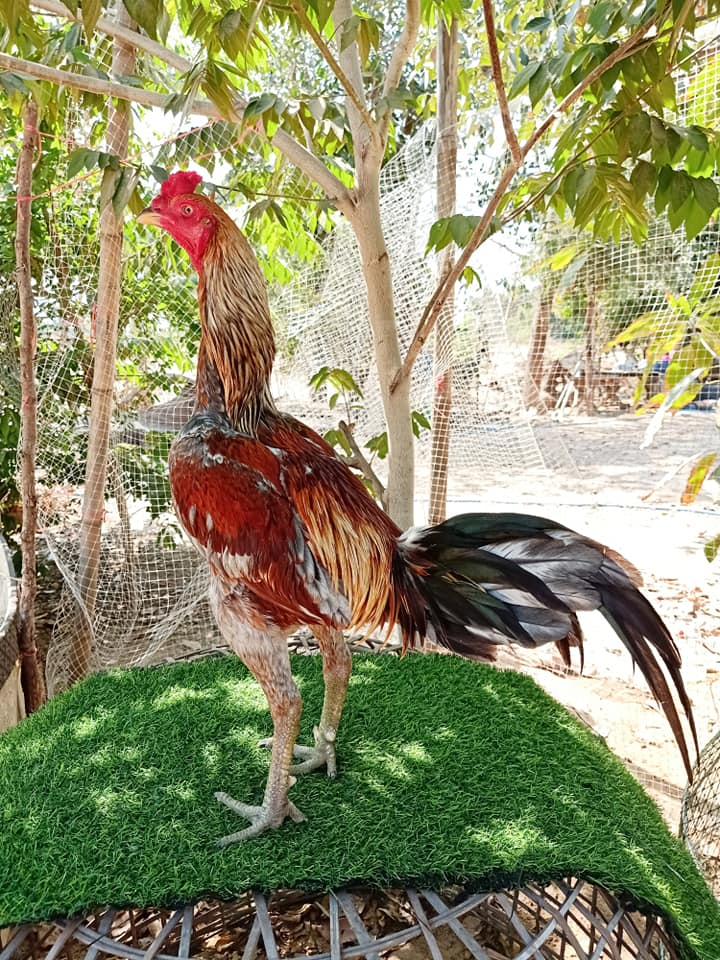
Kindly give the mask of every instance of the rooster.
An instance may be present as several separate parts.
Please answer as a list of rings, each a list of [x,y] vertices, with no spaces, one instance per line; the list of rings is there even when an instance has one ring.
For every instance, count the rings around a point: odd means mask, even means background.
[[[583,637],[575,611],[599,609],[618,634],[668,718],[689,776],[691,767],[687,741],[671,683],[686,717],[697,750],[697,737],[690,703],[680,672],[680,655],[666,626],[638,588],[642,580],[636,569],[618,553],[549,519],[513,513],[478,513],[459,515],[436,526],[401,531],[320,435],[276,408],[269,385],[276,352],[264,278],[248,242],[229,216],[210,197],[195,192],[202,178],[195,172],[177,172],[169,177],[138,222],[163,227],[187,252],[199,276],[198,295],[201,326],[194,411],[176,438],[169,456],[170,481],[179,522],[210,566],[210,603],[223,637],[258,680],[268,700],[273,727],[269,773],[262,802],[254,806],[217,792],[216,798],[250,823],[219,842],[223,846],[305,818],[288,797],[295,776],[320,768],[336,775],[336,740],[351,670],[351,657],[342,633],[345,628],[400,628],[404,650],[427,640],[466,657],[489,660],[500,643],[531,647],[554,642],[567,664],[574,646],[582,659]],[[301,626],[309,627],[317,639],[323,662],[324,702],[311,746],[296,744],[303,704],[291,672],[287,637]]]

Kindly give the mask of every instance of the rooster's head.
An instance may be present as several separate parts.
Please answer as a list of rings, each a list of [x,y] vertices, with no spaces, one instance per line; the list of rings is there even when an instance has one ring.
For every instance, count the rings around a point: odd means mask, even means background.
[[[160,194],[152,200],[151,205],[141,212],[137,219],[139,223],[156,225],[166,230],[188,253],[196,269],[200,271],[208,245],[221,220],[230,218],[208,197],[194,192],[203,177],[192,171],[179,171],[166,178],[161,187]]]

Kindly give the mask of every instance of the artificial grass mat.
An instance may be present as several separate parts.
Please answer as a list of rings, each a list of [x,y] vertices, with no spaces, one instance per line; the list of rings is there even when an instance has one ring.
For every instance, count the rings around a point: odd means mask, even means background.
[[[0,737],[0,926],[79,913],[103,906],[173,906],[207,896],[229,899],[249,889],[300,888],[315,892],[357,882],[374,885],[466,883],[485,889],[576,875],[601,884],[622,897],[668,917],[685,958],[720,959],[720,912],[684,847],[667,830],[656,807],[600,740],[524,676],[441,655],[356,656],[338,748],[339,776],[334,782],[318,772],[300,778],[291,796],[309,819],[220,851],[215,840],[247,824],[215,801],[213,791],[223,789],[242,800],[260,802],[269,758],[256,741],[272,731],[264,695],[236,657],[217,657],[156,668],[120,670],[88,678]],[[292,666],[305,702],[301,742],[308,742],[322,703],[321,659],[296,655]]]

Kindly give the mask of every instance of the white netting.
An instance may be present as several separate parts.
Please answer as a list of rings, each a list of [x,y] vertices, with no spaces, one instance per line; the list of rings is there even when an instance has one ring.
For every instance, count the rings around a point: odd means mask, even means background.
[[[147,246],[125,245],[118,364],[95,607],[88,622],[78,581],[82,503],[96,329],[99,256],[97,200],[102,174],[94,173],[71,182],[52,199],[50,250],[37,298],[39,331],[39,462],[42,491],[39,520],[51,554],[64,579],[64,590],[56,607],[48,663],[49,688],[58,690],[74,677],[71,651],[79,635],[92,631],[92,669],[152,661],[219,642],[205,602],[206,571],[180,533],[170,507],[166,471],[169,428],[177,428],[189,412],[189,395],[197,338],[195,282],[186,259],[156,235],[147,235]],[[365,399],[353,415],[359,443],[383,430],[379,391],[372,370],[372,346],[365,305],[364,283],[355,240],[348,226],[340,223],[324,246],[321,265],[307,269],[300,282],[280,290],[272,301],[282,339],[274,386],[281,405],[322,431],[338,420],[324,396],[313,396],[307,381],[323,365],[348,369],[362,387]],[[530,427],[523,418],[518,388],[519,354],[507,341],[499,298],[490,285],[475,294],[458,296],[452,456],[459,475],[475,471],[481,456],[487,483],[515,463],[541,469],[542,457]],[[384,170],[382,213],[394,275],[394,289],[402,345],[405,349],[436,279],[423,251],[434,215],[435,155],[432,140],[422,132]],[[239,137],[237,126],[219,122],[182,135],[174,133],[144,147],[141,158],[169,166],[192,155],[196,166],[213,160],[215,181],[230,173],[222,155]],[[432,353],[422,353],[413,380],[413,408],[431,417],[434,379]],[[289,169],[273,186],[277,192],[310,194],[313,188]],[[427,487],[427,442],[419,443],[419,491]],[[241,219],[234,192],[222,200]],[[82,146],[78,116],[72,146]],[[442,352],[449,362],[451,351],[446,343]]]
[[[712,257],[720,252],[720,233],[714,220],[693,241],[687,242],[684,228],[672,230],[665,210],[659,217],[651,216],[647,240],[641,246],[630,240],[597,242],[548,216],[529,237],[520,238],[522,265],[513,280],[507,319],[513,340],[526,345],[530,340],[532,324],[545,302],[549,312],[549,337],[545,353],[540,405],[560,412],[574,405],[585,411],[630,409],[634,402],[649,402],[672,386],[677,377],[668,367],[673,360],[705,368],[703,385],[695,398],[698,405],[716,401],[720,374],[712,346],[698,337],[697,312],[720,293],[720,282],[714,282],[719,270]],[[716,25],[710,25],[700,52],[694,57],[691,70],[676,76],[678,109],[675,123],[711,125],[717,121],[717,103],[720,95],[719,44]],[[608,350],[608,343],[639,317],[655,314],[653,334]],[[698,449],[715,439],[711,418],[699,426]],[[687,316],[683,316],[682,297],[690,301]]]
[[[455,300],[455,321],[443,343],[436,340],[418,356],[413,370],[411,406],[432,421],[434,394],[440,380],[452,365],[454,384],[451,423],[451,489],[461,490],[470,482],[476,495],[496,478],[521,464],[527,470],[541,470],[548,459],[568,463],[563,449],[557,445],[542,452],[521,402],[522,351],[508,337],[500,292],[479,260],[477,267],[483,282],[482,288],[459,288]],[[363,403],[352,414],[358,438],[363,442],[384,430],[381,396],[372,361],[373,350],[359,250],[350,225],[340,222],[327,243],[322,270],[313,265],[298,282],[283,289],[273,304],[276,315],[283,317],[293,350],[278,365],[275,390],[283,406],[324,430],[337,423],[338,413],[330,410],[326,394],[312,395],[307,376],[323,366],[347,368],[363,390]],[[383,169],[381,210],[385,237],[392,269],[396,316],[402,352],[406,352],[419,318],[437,282],[431,259],[426,256],[427,237],[436,214],[436,154],[433,138],[423,130]],[[428,496],[430,437],[421,432],[416,453],[418,497]],[[467,169],[460,171],[461,181],[473,182],[470,161]]]
[[[593,304],[596,403],[618,408],[628,405],[637,371],[622,369],[620,356],[604,357],[602,347],[609,336],[640,313],[663,303],[668,290],[686,293],[708,253],[720,250],[718,232],[710,227],[691,245],[662,223],[654,224],[647,244],[580,244],[575,272],[533,269],[566,241],[552,224],[533,237],[520,232],[486,244],[474,262],[484,284],[457,290],[452,342],[445,341],[419,356],[413,375],[412,408],[431,418],[437,384],[452,361],[453,391],[449,496],[481,498],[486,487],[522,473],[530,479],[547,465],[571,465],[559,439],[535,431],[521,400],[529,330],[545,285],[552,285],[551,336],[545,363],[572,352],[576,358],[563,364],[561,404],[571,398],[568,383],[579,392],[584,323]],[[198,336],[194,278],[186,256],[149,231],[146,244],[125,246],[119,348],[96,605],[92,616],[93,670],[117,664],[147,663],[220,641],[206,605],[206,570],[182,536],[170,508],[165,462],[171,434],[186,418]],[[86,628],[77,578],[97,300],[99,172],[72,181],[51,198],[51,235],[37,296],[39,330],[39,460],[42,488],[39,522],[65,584],[55,609],[47,676],[52,691],[74,677],[69,651]],[[363,402],[351,411],[360,444],[383,430],[359,254],[350,226],[340,222],[299,281],[273,291],[272,306],[281,337],[274,389],[281,406],[321,431],[334,424],[346,411],[330,409],[327,392],[312,394],[307,381],[322,366],[348,369],[363,390]],[[382,214],[391,264],[401,344],[405,350],[437,278],[424,250],[435,213],[435,149],[432,137],[423,130],[384,168]],[[243,134],[231,123],[208,124],[188,132],[187,124],[154,117],[136,159],[169,167],[185,162],[207,169],[215,181],[238,185],[226,156]],[[317,196],[317,189],[291,169],[280,167],[274,154],[251,134],[245,143],[257,166],[267,171],[273,195]],[[459,209],[469,213],[498,158],[461,159]],[[428,496],[430,438],[425,432],[417,445],[417,493],[421,501]],[[229,190],[220,200],[241,223],[248,206],[246,189]],[[73,147],[83,145],[84,115],[79,111],[73,130]],[[548,387],[546,400],[551,406],[559,397]],[[610,375],[603,396],[601,373]]]

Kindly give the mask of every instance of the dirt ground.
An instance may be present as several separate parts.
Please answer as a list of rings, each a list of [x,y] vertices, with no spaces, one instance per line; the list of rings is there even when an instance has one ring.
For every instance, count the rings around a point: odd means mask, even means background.
[[[481,499],[473,498],[478,476],[461,479],[451,491],[451,511],[510,509],[550,516],[619,550],[643,572],[646,592],[669,626],[682,652],[684,677],[693,704],[701,747],[720,729],[720,559],[709,564],[702,547],[720,531],[720,486],[709,480],[695,504],[681,507],[680,499],[693,458],[720,446],[714,411],[684,411],[667,420],[651,446],[640,448],[649,419],[630,414],[608,417],[570,417],[562,422],[545,421],[534,428],[540,444],[562,451],[566,464],[558,470],[520,472],[517,479],[486,486]],[[599,614],[588,614],[582,620],[587,639],[584,674],[566,670],[555,653],[521,656],[523,666],[548,692],[579,714],[629,766],[657,801],[672,828],[677,830],[686,775],[667,722],[648,692],[641,675],[633,672],[630,657]],[[518,658],[513,652],[504,662],[517,668]]]

